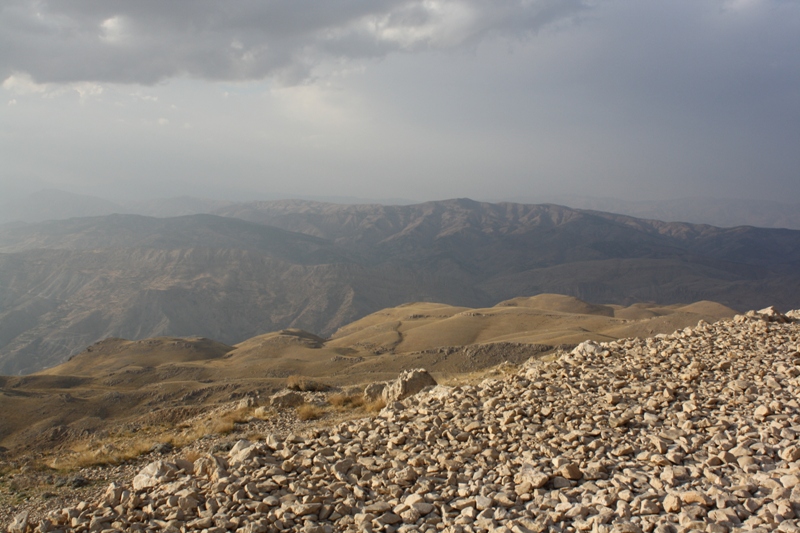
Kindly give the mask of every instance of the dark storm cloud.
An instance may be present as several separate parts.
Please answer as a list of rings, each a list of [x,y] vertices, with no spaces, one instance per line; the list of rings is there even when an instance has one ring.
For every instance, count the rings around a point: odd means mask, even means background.
[[[800,201],[800,1],[794,0],[418,0],[350,1],[66,0],[39,1],[7,0],[0,2],[0,109],[0,192],[21,182],[65,189],[78,182],[115,189],[125,179],[135,193],[149,175],[152,189],[212,186],[223,176],[244,192],[294,186],[291,193],[386,197],[441,198],[461,196],[541,200],[544,194],[575,194],[642,199],[708,196]],[[210,83],[206,81],[249,80],[253,83]]]
[[[320,61],[381,57],[391,52],[453,47],[476,42],[488,34],[525,34],[586,9],[584,0],[547,0],[482,2],[475,0],[346,0],[330,1],[284,0],[273,1],[253,0],[220,1],[214,0],[136,0],[7,0],[0,10],[0,80],[16,73],[27,73],[37,82],[95,81],[151,84],[177,75],[216,80],[249,80],[274,75],[293,81],[305,79]]]

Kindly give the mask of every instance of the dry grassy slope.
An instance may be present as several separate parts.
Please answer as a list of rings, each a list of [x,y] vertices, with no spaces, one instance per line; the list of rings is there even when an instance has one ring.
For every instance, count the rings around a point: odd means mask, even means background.
[[[403,368],[426,367],[443,379],[493,366],[505,360],[518,363],[563,343],[670,332],[705,320],[710,322],[734,314],[732,310],[709,301],[685,306],[634,305],[629,307],[589,304],[572,297],[546,294],[528,298],[514,298],[490,308],[474,309],[431,303],[413,303],[379,311],[340,329],[330,341],[298,329],[283,330],[252,338],[233,346],[202,338],[157,338],[135,341],[113,338],[94,344],[62,365],[24,377],[0,377],[0,446],[29,454],[71,445],[78,438],[132,434],[154,425],[170,427],[212,405],[249,395],[263,398],[284,385],[288,375],[304,375],[337,387],[394,378]]]
[[[590,304],[573,297],[543,293],[535,297],[507,300],[491,308],[471,309],[426,303],[410,304],[372,314],[337,331],[327,346],[343,348],[357,346],[379,352],[391,351],[401,353],[428,350],[432,348],[503,342],[552,345],[577,343],[590,338],[595,340],[644,335],[673,330],[702,320],[713,321],[736,314],[734,310],[712,302],[704,302],[690,306],[665,306],[638,304],[629,307]]]
[[[27,378],[34,379],[44,376],[107,376],[130,370],[151,369],[167,364],[174,365],[191,362],[205,362],[221,358],[233,349],[232,347],[209,339],[201,338],[168,338],[160,337],[136,341],[114,338],[106,339],[91,346],[65,363],[50,369],[44,370]]]

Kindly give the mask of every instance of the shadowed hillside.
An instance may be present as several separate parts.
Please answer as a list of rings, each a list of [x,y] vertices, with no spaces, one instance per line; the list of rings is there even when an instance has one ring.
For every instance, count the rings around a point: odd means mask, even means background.
[[[296,201],[238,204],[219,211],[224,216],[202,215],[160,219],[131,215],[114,215],[0,228],[0,373],[29,373],[61,362],[87,345],[107,337],[202,336],[233,344],[262,333],[295,327],[326,337],[342,326],[372,312],[410,301],[437,301],[456,306],[483,307],[523,294],[558,293],[625,306],[642,300],[666,304],[704,300],[716,301],[735,309],[800,306],[800,232],[743,227],[724,229],[708,226],[652,221],[550,205],[486,204],[461,199],[407,206],[341,205]]]

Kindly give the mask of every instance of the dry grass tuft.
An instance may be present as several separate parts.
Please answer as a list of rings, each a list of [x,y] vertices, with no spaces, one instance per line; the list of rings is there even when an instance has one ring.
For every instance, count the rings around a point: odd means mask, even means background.
[[[133,437],[116,446],[111,442],[102,443],[92,442],[81,443],[72,448],[74,453],[60,457],[50,465],[56,469],[70,471],[82,468],[97,466],[116,465],[136,458],[151,451],[160,441],[157,439],[144,437],[140,438]]]
[[[329,390],[330,387],[326,384],[312,380],[306,377],[297,375],[292,375],[287,378],[286,387],[291,390],[303,392],[323,392]]]
[[[328,403],[333,406],[340,409],[356,409],[365,405],[365,400],[363,394],[334,394],[327,399]]]
[[[222,418],[217,418],[206,421],[203,426],[205,434],[215,434],[226,435],[232,432],[235,427],[235,420],[229,417],[220,417]]]
[[[300,420],[303,421],[317,420],[323,416],[324,412],[320,407],[313,404],[305,403],[297,407],[297,415]]]
[[[268,434],[261,431],[252,430],[254,431],[249,431],[244,435],[244,439],[248,440],[252,442],[255,442],[266,439]]]
[[[214,434],[226,435],[230,433],[234,430],[237,423],[242,423],[250,419],[253,409],[249,407],[244,407],[218,414],[212,417],[198,420],[186,434],[182,440],[181,444],[185,444],[196,440],[205,435]]]
[[[378,413],[386,406],[386,402],[382,399],[379,399],[368,403],[365,403],[364,408],[367,412],[372,413]]]
[[[253,416],[256,418],[263,420],[267,420],[272,418],[276,416],[277,412],[275,408],[267,407],[260,407],[255,409]]]

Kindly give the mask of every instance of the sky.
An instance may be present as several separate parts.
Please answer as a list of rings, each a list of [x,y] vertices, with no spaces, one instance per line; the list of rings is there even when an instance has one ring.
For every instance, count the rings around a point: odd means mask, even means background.
[[[462,197],[486,200],[540,201],[566,194],[645,200],[704,196],[800,202],[800,0],[789,0],[301,0],[1,0],[0,5],[0,197],[9,199],[49,187],[115,199],[190,195],[239,200],[299,196],[426,200]]]

